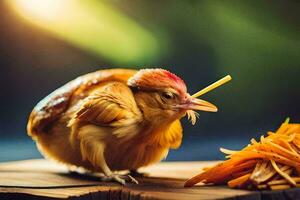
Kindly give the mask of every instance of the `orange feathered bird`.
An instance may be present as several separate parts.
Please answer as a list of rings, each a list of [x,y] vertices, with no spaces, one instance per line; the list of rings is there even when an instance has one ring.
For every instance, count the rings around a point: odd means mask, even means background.
[[[39,149],[44,156],[71,166],[83,167],[90,171],[103,173],[102,181],[116,181],[123,184],[127,181],[137,182],[130,175],[121,175],[113,171],[122,170],[136,170],[141,167],[158,162],[165,158],[169,149],[175,149],[180,146],[182,138],[182,128],[179,120],[187,114],[195,124],[196,114],[195,110],[216,112],[217,108],[212,104],[202,100],[194,98],[187,93],[186,85],[182,79],[166,70],[162,69],[143,69],[138,71],[123,69],[109,69],[94,72],[80,77],[68,83],[55,91],[38,103],[31,113],[27,127],[28,133],[36,142]]]

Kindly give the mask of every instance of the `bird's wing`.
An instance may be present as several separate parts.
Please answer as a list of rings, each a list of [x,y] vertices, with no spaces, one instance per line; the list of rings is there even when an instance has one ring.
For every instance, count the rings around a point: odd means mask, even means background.
[[[94,124],[101,127],[112,127],[113,132],[117,137],[121,137],[128,134],[134,134],[134,131],[142,119],[142,115],[136,103],[133,95],[131,90],[126,84],[119,82],[110,82],[99,88],[93,92],[86,98],[83,101],[82,105],[78,111],[74,114],[70,121],[68,125],[72,127],[77,124]]]
[[[129,78],[133,76],[136,72],[136,70],[120,69],[108,69],[106,70],[101,70],[81,76],[61,87],[50,94],[37,104],[31,113],[28,122],[27,129],[30,136],[34,137],[45,131],[46,127],[48,127],[61,117],[69,108],[71,104],[72,105],[77,103],[73,101],[78,101],[85,97],[89,95],[89,90],[92,88],[97,87],[105,82],[110,81],[117,81],[121,82],[126,83]]]

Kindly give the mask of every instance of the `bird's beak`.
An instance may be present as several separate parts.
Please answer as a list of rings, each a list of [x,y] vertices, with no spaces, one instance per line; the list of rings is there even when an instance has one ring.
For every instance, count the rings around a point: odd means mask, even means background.
[[[189,95],[188,95],[186,99],[183,104],[180,105],[181,108],[187,110],[195,110],[211,112],[217,112],[217,107],[211,103],[200,99],[195,98]]]

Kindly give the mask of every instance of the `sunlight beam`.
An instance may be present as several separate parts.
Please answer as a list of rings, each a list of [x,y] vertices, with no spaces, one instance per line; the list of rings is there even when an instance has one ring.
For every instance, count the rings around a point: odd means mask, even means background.
[[[9,0],[8,2],[20,16],[35,25],[52,34],[56,37],[64,40],[75,46],[107,59],[116,64],[137,64],[141,62],[146,62],[155,59],[159,53],[158,43],[153,34],[116,9],[103,2],[95,0]]]

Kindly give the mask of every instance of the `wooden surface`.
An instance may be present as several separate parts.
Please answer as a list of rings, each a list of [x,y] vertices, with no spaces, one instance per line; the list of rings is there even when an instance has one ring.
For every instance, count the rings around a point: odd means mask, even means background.
[[[141,171],[149,174],[149,177],[143,178],[138,178],[139,185],[129,184],[123,186],[113,183],[103,183],[99,182],[97,177],[77,174],[70,174],[64,166],[44,160],[29,160],[27,161],[21,161],[5,163],[0,164],[0,199],[23,199],[87,199],[91,200],[98,199],[168,199],[174,200],[179,199],[237,199],[248,200],[253,199],[257,200],[264,199],[300,199],[300,189],[292,189],[280,191],[248,191],[244,190],[230,189],[225,186],[197,186],[190,188],[184,188],[183,184],[186,179],[198,173],[201,168],[216,163],[214,162],[166,162],[142,169]]]

